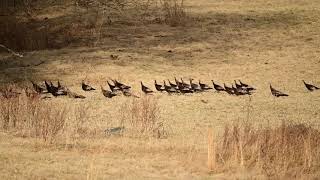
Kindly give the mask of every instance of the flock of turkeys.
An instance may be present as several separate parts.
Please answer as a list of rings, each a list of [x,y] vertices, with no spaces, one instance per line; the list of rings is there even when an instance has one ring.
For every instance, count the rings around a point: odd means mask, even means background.
[[[182,78],[179,80],[176,77],[172,83],[169,79],[163,81],[163,84],[159,84],[155,79],[154,83],[155,89],[159,92],[166,92],[169,94],[177,94],[198,93],[212,90],[213,89],[217,92],[225,92],[230,95],[240,96],[243,95],[249,95],[253,94],[256,90],[253,86],[246,84],[239,80],[234,82],[231,86],[227,86],[224,82],[223,86],[216,83],[212,80],[212,87],[204,83],[202,83],[199,79],[198,83],[194,83],[194,79],[190,78],[189,82],[185,82]],[[66,87],[61,85],[62,84],[58,81],[56,86],[50,81],[44,81],[44,85],[39,85],[32,81],[31,82],[36,93],[40,94],[49,93],[55,97],[60,96],[68,96],[72,98],[80,98],[84,100],[85,96],[72,92]],[[131,92],[131,87],[120,82],[116,80],[111,80],[111,82],[107,81],[110,90],[105,89],[101,85],[101,91],[103,95],[107,98],[112,98],[116,96],[123,95],[128,97],[132,97],[139,98],[139,97]],[[289,96],[287,94],[275,89],[270,83],[271,94],[276,97]],[[152,94],[156,92],[151,89],[142,83],[144,82],[140,82],[142,92],[146,94]],[[93,91],[97,89],[89,85],[82,81],[82,89],[85,91]],[[303,82],[308,91],[312,91],[319,90],[319,88],[311,84],[309,84],[304,81]]]

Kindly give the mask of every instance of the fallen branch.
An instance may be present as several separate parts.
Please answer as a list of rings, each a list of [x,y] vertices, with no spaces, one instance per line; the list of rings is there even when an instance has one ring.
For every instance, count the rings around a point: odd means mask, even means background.
[[[22,54],[15,52],[12,50],[1,44],[0,43],[0,47],[1,47],[7,50],[7,51],[15,56],[22,58],[24,56]]]

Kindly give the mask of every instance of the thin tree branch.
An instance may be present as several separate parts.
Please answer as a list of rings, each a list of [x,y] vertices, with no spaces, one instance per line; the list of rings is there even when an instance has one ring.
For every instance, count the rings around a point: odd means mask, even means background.
[[[9,52],[15,56],[22,58],[24,56],[22,54],[15,52],[12,50],[1,44],[0,43],[0,47],[4,48],[5,49]]]

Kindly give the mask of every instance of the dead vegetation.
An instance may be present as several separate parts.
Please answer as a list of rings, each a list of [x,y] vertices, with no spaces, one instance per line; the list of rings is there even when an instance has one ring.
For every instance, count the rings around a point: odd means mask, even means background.
[[[225,125],[224,132],[221,137],[217,138],[215,153],[216,153],[216,171],[228,172],[235,169],[248,171],[253,170],[269,177],[280,178],[301,178],[308,174],[315,174],[319,165],[320,153],[319,145],[320,131],[307,124],[287,122],[283,121],[280,127],[271,127],[267,126],[258,128],[251,124],[245,123],[238,123],[231,125]]]
[[[74,9],[73,13],[55,18],[46,17],[40,13],[41,7],[49,3],[51,7],[53,2],[41,2],[28,0],[16,5],[9,5],[16,10],[14,17],[10,14],[6,16],[0,17],[1,23],[0,41],[6,46],[12,49],[22,51],[28,51],[46,49],[55,49],[70,46],[96,46],[100,44],[101,39],[107,38],[104,35],[109,33],[110,29],[116,27],[120,24],[127,26],[128,29],[133,26],[141,26],[154,23],[167,24],[171,26],[184,26],[188,20],[183,0],[160,0],[144,1],[126,0],[104,1],[80,0],[75,0],[74,3],[67,3],[63,4],[56,2],[56,6],[66,9]]]
[[[168,133],[167,124],[161,119],[160,115],[160,111],[158,103],[156,99],[150,96],[144,96],[139,99],[133,99],[131,102],[123,104],[121,111],[122,116],[121,119],[122,123],[126,124],[127,131],[127,135],[131,136],[140,137],[150,137],[163,138],[167,137]]]
[[[320,131],[305,123],[295,123],[283,121],[279,127],[263,126],[265,127],[258,127],[254,124],[245,122],[240,123],[226,124],[222,134],[211,139],[212,133],[209,136],[209,143],[208,154],[214,154],[208,157],[213,161],[210,166],[211,172],[216,173],[221,173],[243,171],[253,171],[257,174],[261,174],[267,177],[280,178],[301,178],[307,175],[313,177],[317,172],[320,160],[320,150],[318,146],[320,137]],[[76,147],[80,148],[80,146],[73,146],[80,143],[80,139],[100,139],[102,133],[90,131],[91,125],[84,125],[88,118],[86,114],[90,111],[83,106],[71,107],[65,104],[57,103],[42,99],[38,96],[30,96],[30,91],[24,89],[20,89],[15,85],[11,85],[7,88],[1,90],[0,118],[1,130],[18,137],[31,138],[38,139],[46,144],[52,144]],[[125,102],[119,110],[120,118],[120,127],[108,129],[109,136],[121,131],[119,138],[143,139],[152,137],[157,139],[162,138],[172,138],[168,133],[168,122],[162,120],[160,111],[157,99],[152,96],[144,96],[139,99],[132,99],[128,102]],[[205,153],[205,148],[200,148],[193,153]],[[250,107],[248,107],[247,117],[248,119],[250,115]],[[104,129],[100,127],[100,132]]]
[[[57,104],[43,99],[35,93],[30,92],[28,89],[20,89],[15,85],[11,85],[6,89],[2,89],[0,98],[1,102],[0,107],[0,115],[1,129],[5,131],[13,133],[23,137],[33,138],[37,138],[47,143],[51,143],[57,140],[58,137],[66,133],[70,134],[70,136],[74,136],[82,128],[82,124],[86,118],[84,114],[83,115],[84,108],[80,109],[76,107],[71,108],[70,106],[63,104]]]
[[[319,177],[319,131],[317,125],[319,117],[319,103],[317,93],[307,94],[300,81],[306,79],[316,82],[319,76],[319,39],[317,35],[319,30],[319,3],[313,0],[309,3],[282,1],[199,1],[160,1],[156,4],[151,1],[147,4],[130,4],[105,12],[96,9],[85,3],[76,5],[68,3],[64,6],[53,4],[49,10],[33,8],[34,15],[26,20],[23,16],[0,17],[0,38],[4,45],[13,50],[40,50],[33,52],[25,52],[23,60],[13,58],[1,59],[1,82],[8,82],[20,78],[26,81],[25,75],[33,74],[32,78],[37,80],[62,78],[73,89],[81,91],[79,83],[88,75],[88,79],[96,85],[105,82],[108,76],[117,76],[129,83],[144,79],[150,87],[154,79],[178,76],[185,78],[198,77],[209,83],[211,78],[224,82],[231,82],[235,79],[243,78],[256,85],[259,92],[253,96],[252,111],[242,112],[247,108],[241,108],[243,99],[210,92],[206,95],[178,96],[158,96],[129,100],[121,97],[116,101],[106,99],[101,95],[87,93],[89,108],[78,102],[74,103],[65,98],[39,99],[19,88],[10,87],[1,92],[0,117],[0,172],[6,180],[15,177],[26,179],[33,178],[82,179],[91,177],[105,179],[123,178],[123,173],[130,179],[144,178],[199,179],[213,178],[218,179],[287,179],[310,179]],[[207,156],[207,139],[206,128],[210,124],[217,135],[214,139],[215,168],[209,172],[206,166]],[[271,98],[266,82],[285,86],[284,91],[291,90],[290,98],[276,100]],[[192,28],[184,27],[184,21],[190,19],[187,7],[202,14]],[[35,67],[23,66],[19,63],[31,64],[39,60],[45,64]],[[248,119],[250,123],[231,123],[243,118]],[[120,136],[105,136],[104,132],[111,134],[120,130]],[[41,51],[52,48],[61,50]],[[29,73],[31,69],[36,69],[35,73]],[[141,88],[133,85],[133,90]],[[168,3],[165,10],[164,2]],[[286,122],[293,119],[294,123]]]

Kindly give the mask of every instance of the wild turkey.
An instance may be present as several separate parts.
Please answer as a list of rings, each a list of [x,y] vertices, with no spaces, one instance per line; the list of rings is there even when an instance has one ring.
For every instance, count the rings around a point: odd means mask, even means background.
[[[35,91],[39,94],[45,93],[47,91],[45,89],[41,87],[37,84],[35,82],[31,81],[32,84]]]
[[[50,82],[50,86],[53,92],[58,92],[59,88],[58,86],[57,87],[53,85],[52,81],[49,81]],[[59,84],[60,84],[60,83]],[[61,85],[60,85],[61,86]]]
[[[158,85],[155,79],[154,82],[154,83],[156,90],[161,92],[165,91],[165,90],[164,86],[163,86],[159,84]]]
[[[143,84],[141,80],[141,87],[142,91],[146,94],[150,94],[154,92],[149,88],[144,85]]]
[[[199,81],[199,84],[201,89],[205,91],[205,90],[209,90],[213,88],[210,87],[206,84],[201,83],[200,79]]]
[[[111,91],[114,92],[121,90],[120,88],[116,86],[109,83],[109,81],[107,81],[107,83]]]
[[[174,88],[177,89],[178,89],[178,85],[170,82],[170,80],[168,78],[169,85]]]
[[[189,89],[192,89],[191,85],[184,82],[182,78],[181,77],[181,82],[182,86],[183,86]]]
[[[131,87],[122,83],[120,83],[120,82],[116,80],[111,80],[113,81],[115,86],[119,88],[120,88],[120,90],[130,89]]]
[[[45,81],[45,85],[48,92],[52,94],[52,95],[56,97],[57,95],[58,97],[57,92],[59,90],[56,90],[58,89],[53,86],[52,87],[52,83]]]
[[[59,80],[58,79],[57,86],[58,90],[63,89],[64,89],[64,88],[61,84]]]
[[[84,79],[82,82],[82,89],[85,91],[92,91],[96,89],[94,88],[89,85],[85,84]]]
[[[250,95],[252,94],[251,90],[252,91],[256,89],[248,85],[247,87],[241,86],[241,84],[237,84],[236,80],[234,80],[235,84],[236,87],[234,87],[234,91],[236,95]]]
[[[252,91],[257,90],[255,88],[250,85],[243,83],[239,80],[240,84],[241,85],[237,84],[236,80],[235,83],[238,89],[239,85],[242,89],[245,89],[249,91]]]
[[[174,77],[175,79],[176,85],[178,86],[182,83],[175,78],[177,77]]]
[[[213,80],[211,80],[213,84],[214,88],[217,92],[224,91],[226,90],[221,86],[217,84],[215,84]]]
[[[184,93],[182,94],[187,93],[193,93],[194,91],[193,90],[188,88],[189,87],[184,87],[181,83],[180,86],[177,88],[179,88],[179,92]]]
[[[45,83],[46,88],[49,93],[52,93],[53,91],[53,90],[50,84],[46,81],[44,81]]]
[[[234,87],[232,84],[232,87],[233,91],[236,96],[243,95],[251,95],[251,92],[246,89]]]
[[[194,92],[201,92],[202,90],[200,86],[199,85],[192,82],[194,80],[191,78],[189,79],[191,88]]]
[[[241,94],[239,90],[238,92],[238,88],[237,88],[232,85],[232,87],[231,87],[233,91],[234,95],[239,96],[239,95],[243,95],[242,92]]]
[[[278,97],[284,96],[288,96],[288,95],[284,93],[273,88],[271,84],[270,85],[270,89],[273,96]]]
[[[234,91],[233,88],[226,86],[225,82],[224,84],[224,88],[227,93],[231,95],[234,95]]]
[[[306,88],[311,92],[315,90],[319,90],[319,88],[311,84],[307,84],[304,80],[302,80]]]
[[[164,85],[165,91],[169,93],[169,94],[171,93],[175,93],[178,91],[176,89],[172,87],[167,85],[165,81],[164,80]]]
[[[67,95],[67,87],[61,85],[60,81],[58,79],[57,85],[58,86],[53,88],[56,88],[57,89],[56,96],[63,96]],[[53,86],[52,81],[51,84]]]
[[[111,91],[103,89],[102,85],[101,88],[101,90],[103,95],[108,98],[113,98],[111,97],[117,96],[117,94]]]
[[[241,80],[237,80],[239,81],[241,86],[243,87],[247,87],[250,86],[246,84],[241,82]]]
[[[131,97],[140,98],[140,97],[131,93],[129,89],[123,89],[122,91],[123,95],[127,97]]]
[[[54,96],[56,97],[59,96],[63,96],[67,95],[67,92],[65,87],[61,86],[60,82],[58,83],[58,87],[54,86],[52,82],[50,80],[49,83],[46,81],[45,80],[45,85],[49,93],[50,93]]]
[[[236,80],[234,80],[236,88],[238,89],[244,87],[244,85],[243,87],[240,83],[239,85]]]

